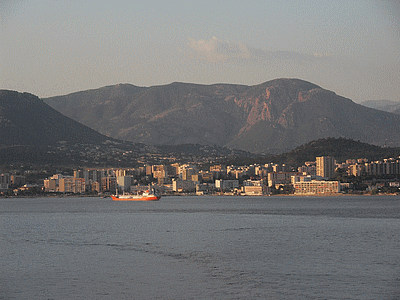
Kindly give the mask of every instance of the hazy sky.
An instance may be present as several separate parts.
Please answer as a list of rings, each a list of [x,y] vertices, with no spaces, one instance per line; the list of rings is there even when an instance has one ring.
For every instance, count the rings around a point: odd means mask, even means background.
[[[32,93],[41,97],[58,95],[120,83],[129,83],[140,86],[149,86],[167,84],[175,81],[206,84],[219,83],[230,83],[252,85],[278,78],[298,78],[312,82],[357,102],[374,99],[400,100],[400,1],[369,0],[359,1],[348,0],[242,1],[164,1],[134,1],[130,0],[96,1],[62,0],[52,1],[38,0],[16,1],[0,0],[1,27],[0,88]]]

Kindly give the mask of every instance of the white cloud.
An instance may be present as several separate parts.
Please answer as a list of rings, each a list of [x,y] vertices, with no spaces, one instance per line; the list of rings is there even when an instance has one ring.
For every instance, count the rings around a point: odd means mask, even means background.
[[[285,60],[293,60],[305,62],[319,61],[320,60],[329,58],[331,56],[317,53],[315,54],[308,54],[292,51],[269,51],[265,49],[260,49],[249,47],[242,43],[237,43],[219,40],[218,38],[213,37],[209,40],[199,40],[189,39],[188,46],[196,52],[201,57],[211,62],[248,61],[260,62],[265,61],[278,59]]]
[[[188,46],[197,52],[196,53],[208,60],[212,62],[225,62],[229,60],[236,59],[249,59],[251,54],[248,49],[244,44],[240,43],[232,43],[220,40],[213,36],[210,40],[199,40],[189,39]]]

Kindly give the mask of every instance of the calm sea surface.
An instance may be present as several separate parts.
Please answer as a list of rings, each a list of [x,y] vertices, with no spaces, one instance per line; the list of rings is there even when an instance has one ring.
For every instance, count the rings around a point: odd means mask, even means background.
[[[400,299],[400,196],[362,197],[343,197],[165,197],[157,202],[114,202],[109,198],[48,198],[0,199],[1,250],[0,299],[273,299]]]

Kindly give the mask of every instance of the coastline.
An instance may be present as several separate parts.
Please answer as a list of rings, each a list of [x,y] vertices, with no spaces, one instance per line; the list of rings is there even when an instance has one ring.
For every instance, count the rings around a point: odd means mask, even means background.
[[[369,193],[357,194],[345,194],[341,193],[323,194],[284,194],[262,195],[245,195],[225,194],[207,194],[199,195],[188,193],[186,194],[168,194],[162,195],[163,198],[170,197],[194,197],[233,197],[262,197],[266,198],[273,197],[280,197],[284,196],[291,197],[341,197],[345,196],[358,197],[362,196],[366,197],[371,196],[387,196],[400,197],[400,194],[395,194],[391,193],[385,194],[373,194]],[[24,195],[0,196],[0,199],[28,198],[83,198],[110,198],[111,200],[111,195],[89,195],[73,194],[51,195],[42,195]]]

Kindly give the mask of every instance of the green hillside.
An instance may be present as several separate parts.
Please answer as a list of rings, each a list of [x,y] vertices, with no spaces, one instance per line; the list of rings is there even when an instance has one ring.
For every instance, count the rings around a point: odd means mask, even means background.
[[[343,162],[348,159],[366,158],[371,161],[392,157],[396,157],[400,156],[400,148],[389,148],[381,147],[343,138],[327,138],[309,142],[289,152],[279,155],[274,158],[274,161],[295,166],[303,164],[306,161],[315,161],[316,156],[333,156],[339,162]]]

